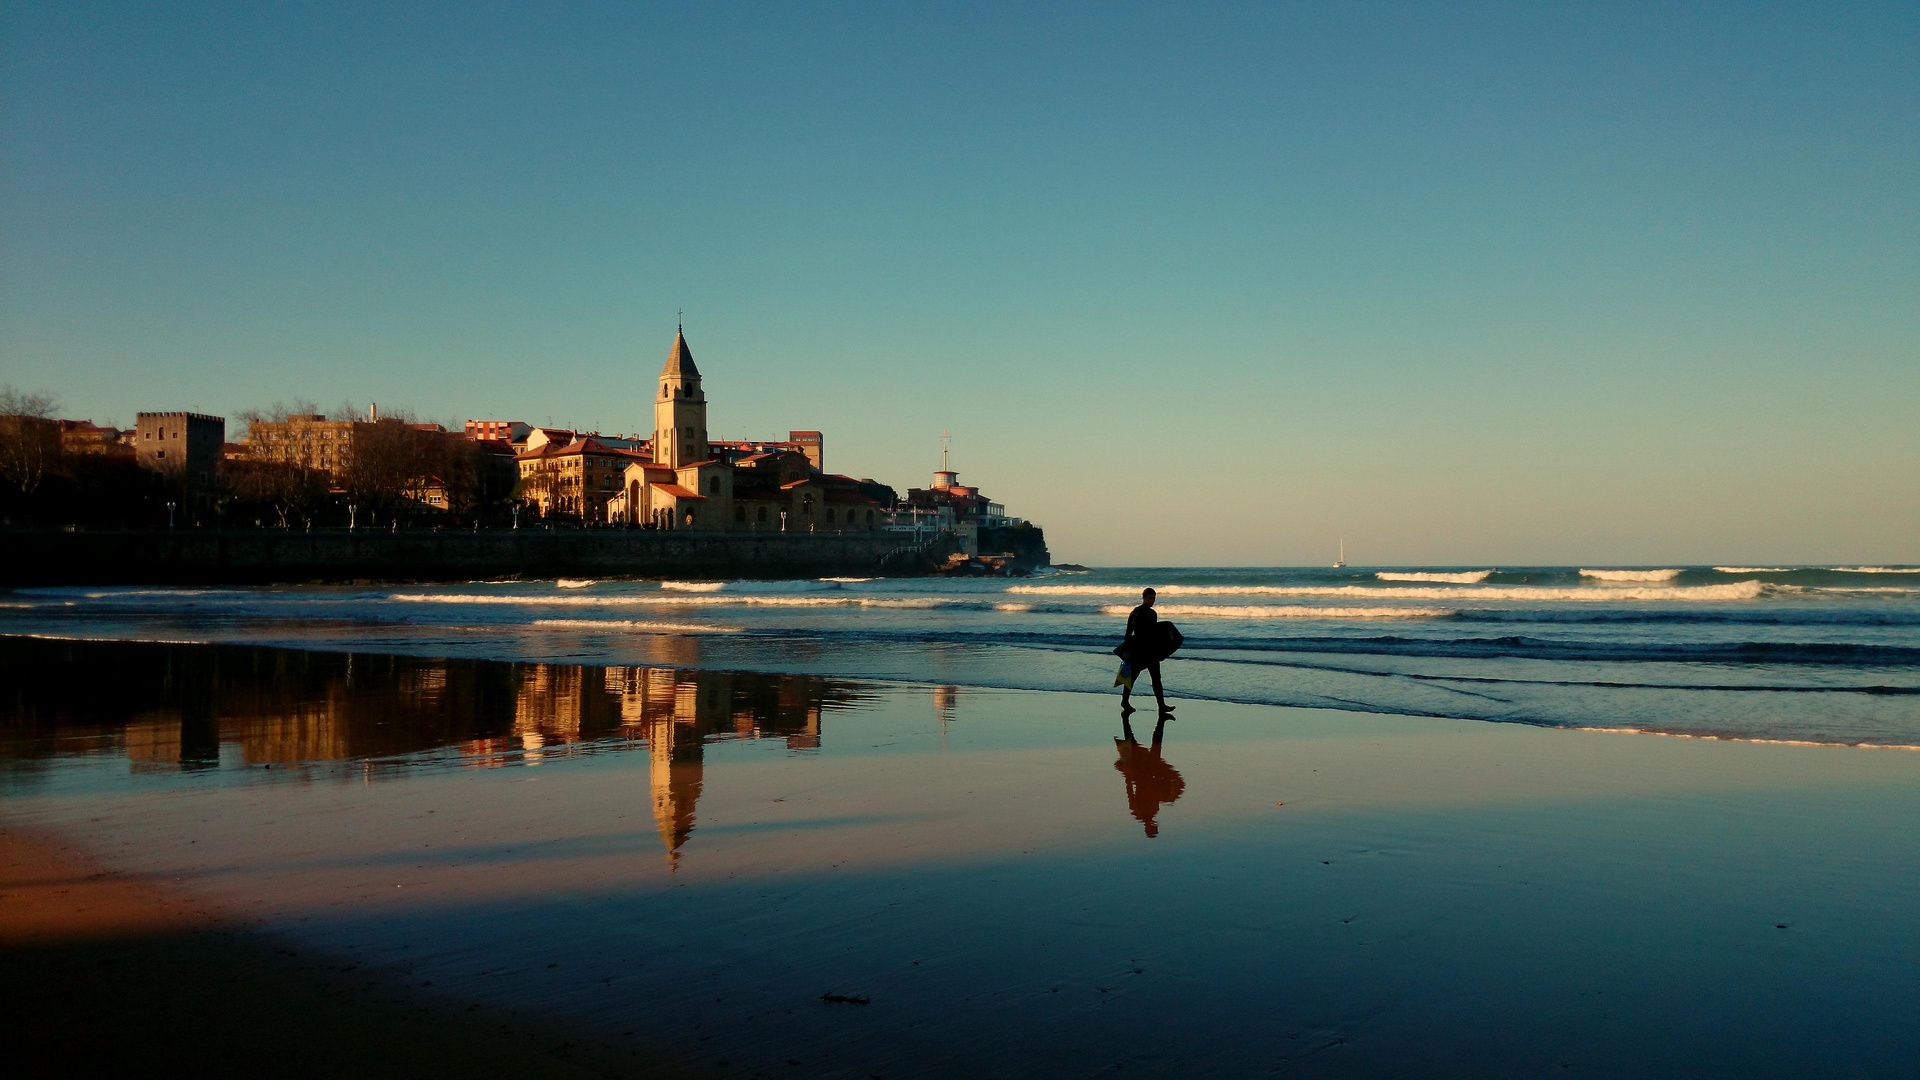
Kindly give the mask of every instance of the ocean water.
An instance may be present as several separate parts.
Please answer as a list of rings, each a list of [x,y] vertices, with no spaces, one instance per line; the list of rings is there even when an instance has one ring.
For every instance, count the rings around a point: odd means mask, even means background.
[[[545,581],[366,587],[34,589],[0,594],[0,633],[61,637],[250,643],[433,656],[780,672],[942,685],[1109,692],[1116,663],[1110,652],[1143,585],[1158,589],[1160,616],[1181,626],[1187,646],[1163,667],[1170,696],[1696,737],[1920,748],[1920,568],[1722,566],[1643,568],[1134,568],[1052,573],[1025,579],[831,579],[792,581]]]

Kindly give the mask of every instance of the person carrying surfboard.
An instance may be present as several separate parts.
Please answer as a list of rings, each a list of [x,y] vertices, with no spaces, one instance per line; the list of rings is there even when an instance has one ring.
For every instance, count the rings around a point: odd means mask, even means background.
[[[1156,597],[1155,589],[1147,588],[1143,590],[1142,603],[1129,614],[1123,641],[1114,651],[1124,662],[1115,683],[1123,688],[1122,704],[1123,714],[1134,711],[1130,698],[1135,678],[1144,670],[1150,676],[1159,711],[1163,714],[1171,713],[1174,709],[1165,702],[1159,663],[1178,648],[1181,640],[1178,632],[1171,623],[1161,623],[1153,608]]]

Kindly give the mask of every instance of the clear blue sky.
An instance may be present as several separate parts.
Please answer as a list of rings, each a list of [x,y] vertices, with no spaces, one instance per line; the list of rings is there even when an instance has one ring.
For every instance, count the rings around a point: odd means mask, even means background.
[[[682,305],[721,437],[824,429],[830,467],[905,487],[926,483],[947,428],[962,478],[1047,526],[1056,559],[1110,564],[1323,563],[1343,536],[1355,564],[1920,561],[1920,6],[1889,4],[1120,5],[6,4],[0,154],[0,381],[57,394],[67,415],[127,423],[142,408],[233,412],[279,399],[376,401],[435,419],[512,418],[621,431],[649,429],[652,385]]]

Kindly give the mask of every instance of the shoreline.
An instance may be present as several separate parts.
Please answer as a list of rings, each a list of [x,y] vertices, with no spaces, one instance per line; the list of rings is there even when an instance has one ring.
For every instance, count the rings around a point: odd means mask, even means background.
[[[1299,709],[1359,715],[1456,722],[1611,735],[1635,735],[1701,741],[1810,748],[1920,751],[1920,743],[1801,739],[1666,730],[1613,725],[1558,723],[1537,719],[1364,707],[1358,703],[1294,703],[1198,694],[1171,688],[1170,700],[1260,708]],[[279,649],[318,655],[356,655],[425,661],[472,662],[512,665],[557,664],[606,670],[636,666],[632,662],[458,653],[432,648],[444,642],[426,642],[410,647],[404,642],[371,641],[351,646],[335,641],[309,642],[276,639],[270,642],[170,637],[87,636],[0,629],[0,641],[12,640],[225,649]],[[905,689],[953,688],[984,692],[1020,692],[1072,694],[1117,702],[1117,692],[1109,687],[1066,688],[972,681],[962,676],[943,680],[836,671],[814,676],[791,666],[719,664],[709,666],[674,651],[670,643],[697,640],[700,636],[667,630],[631,632],[636,636],[659,639],[669,644],[668,655],[648,659],[640,666],[663,666],[686,670],[774,677],[817,677],[856,684]]]

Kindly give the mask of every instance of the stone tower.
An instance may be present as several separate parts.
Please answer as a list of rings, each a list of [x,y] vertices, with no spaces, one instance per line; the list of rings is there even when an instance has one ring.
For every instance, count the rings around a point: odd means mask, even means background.
[[[677,335],[668,359],[660,375],[660,384],[655,406],[655,427],[653,453],[655,461],[674,468],[707,460],[710,456],[707,430],[706,401],[701,385],[701,377],[681,330]]]

